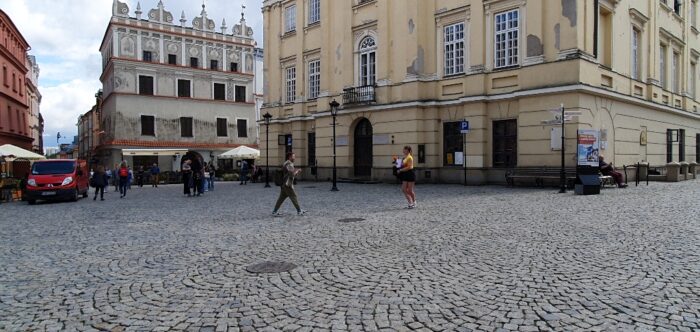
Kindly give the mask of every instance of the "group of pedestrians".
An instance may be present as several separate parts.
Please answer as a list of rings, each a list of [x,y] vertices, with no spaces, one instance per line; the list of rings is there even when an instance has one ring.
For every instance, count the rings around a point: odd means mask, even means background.
[[[120,198],[126,197],[127,191],[131,189],[131,185],[135,178],[138,187],[143,187],[145,179],[145,171],[143,165],[138,168],[135,177],[133,171],[128,165],[126,161],[122,161],[120,164],[116,164],[112,170],[107,169],[103,166],[98,166],[95,171],[91,173],[90,185],[95,189],[95,194],[93,200],[97,200],[98,194],[103,202],[105,189],[109,187],[110,183],[114,186],[116,192],[120,192]],[[155,162],[149,170],[152,186],[157,188],[160,174],[160,169]]]
[[[189,197],[199,197],[205,192],[214,190],[216,168],[213,163],[206,163],[202,164],[198,159],[188,159],[182,163],[181,170],[183,185],[183,193]]]
[[[189,159],[182,163],[181,170],[183,185],[183,193],[189,197],[199,196],[206,191],[214,189],[214,180],[216,169],[212,163],[202,163],[196,159]],[[289,199],[297,211],[297,215],[303,215],[308,212],[301,208],[294,185],[296,177],[303,171],[294,167],[295,153],[289,152],[280,170],[280,179],[275,181],[280,187],[280,192],[272,213],[274,217],[281,216],[279,210],[284,202]],[[405,146],[403,150],[403,158],[396,160],[395,168],[397,176],[402,184],[402,191],[408,202],[407,209],[414,209],[417,205],[416,201],[415,186],[416,177],[414,169],[414,164],[411,146]],[[120,198],[125,198],[134,174],[125,161],[112,170],[111,177],[116,191],[120,191]],[[104,190],[109,184],[111,172],[100,165],[91,177],[91,184],[95,189],[95,195],[93,199],[96,200],[99,193],[100,200],[104,200]],[[155,163],[150,170],[153,187],[157,187],[160,170]],[[241,184],[247,184],[247,179],[250,168],[245,160],[242,164]],[[136,176],[139,187],[143,187],[143,167],[139,167]]]
[[[254,163],[249,163],[246,159],[241,162],[240,182],[239,185],[247,185],[248,182],[257,183],[262,176],[262,168],[258,166]]]

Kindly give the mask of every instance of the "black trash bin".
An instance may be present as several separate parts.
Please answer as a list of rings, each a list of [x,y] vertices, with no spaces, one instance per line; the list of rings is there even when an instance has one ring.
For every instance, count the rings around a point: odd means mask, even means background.
[[[598,175],[588,174],[578,174],[575,184],[574,189],[576,195],[596,195],[600,194],[601,186],[600,179]]]

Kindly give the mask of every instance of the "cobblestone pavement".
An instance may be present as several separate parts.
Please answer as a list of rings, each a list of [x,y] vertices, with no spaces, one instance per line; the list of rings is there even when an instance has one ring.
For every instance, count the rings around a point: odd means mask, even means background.
[[[540,330],[645,330],[696,331],[700,329],[700,180],[673,184],[658,183],[621,190],[606,188],[601,196],[556,195],[557,190],[418,185],[418,210],[406,210],[397,185],[340,185],[341,192],[330,193],[328,183],[303,183],[298,186],[302,202],[311,213],[298,218],[287,201],[283,218],[269,217],[278,189],[219,183],[215,191],[198,198],[181,197],[179,186],[133,189],[123,201],[110,191],[106,203],[85,198],[76,203],[0,205],[0,330],[132,330],[255,331],[397,330],[401,331]],[[298,266],[289,273],[251,274],[245,267],[264,261],[290,262]],[[337,222],[344,218],[365,218],[357,222]]]

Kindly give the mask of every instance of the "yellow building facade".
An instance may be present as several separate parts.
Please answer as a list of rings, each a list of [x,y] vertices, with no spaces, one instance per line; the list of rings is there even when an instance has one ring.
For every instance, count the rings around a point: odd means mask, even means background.
[[[685,161],[697,162],[700,131],[698,64],[700,57],[700,33],[697,21],[697,1],[659,0],[640,1],[632,0],[461,0],[264,0],[265,102],[262,112],[272,114],[267,144],[265,128],[260,128],[263,162],[269,148],[270,165],[281,164],[287,151],[294,151],[306,178],[329,179],[333,163],[333,124],[329,103],[339,101],[336,131],[338,173],[340,177],[380,180],[392,179],[391,156],[401,154],[403,145],[413,147],[419,182],[460,182],[465,158],[471,183],[503,183],[505,171],[518,167],[557,166],[560,162],[560,141],[558,129],[544,124],[561,105],[582,114],[566,125],[566,164],[575,167],[576,129],[595,129],[601,132],[601,154],[618,166],[647,162],[654,165]],[[463,136],[458,125],[463,119],[470,122],[470,132]]]

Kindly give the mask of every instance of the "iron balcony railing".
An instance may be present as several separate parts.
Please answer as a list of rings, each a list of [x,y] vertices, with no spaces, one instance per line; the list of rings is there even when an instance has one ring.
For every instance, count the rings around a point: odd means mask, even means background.
[[[374,85],[366,85],[357,87],[347,88],[343,90],[343,104],[347,105],[376,102],[375,87]]]

